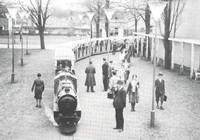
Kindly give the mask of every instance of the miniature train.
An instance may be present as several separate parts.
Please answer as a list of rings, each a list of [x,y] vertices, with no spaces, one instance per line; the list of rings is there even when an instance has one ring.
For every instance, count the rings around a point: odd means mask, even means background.
[[[77,79],[75,75],[75,71],[72,70],[73,62],[73,61],[72,57],[69,57],[69,50],[65,52],[64,57],[60,57],[63,52],[61,48],[60,53],[56,51],[55,64],[55,68],[54,89],[54,93],[53,110],[55,122],[58,124],[60,129],[62,133],[72,133],[76,131],[76,127],[81,117],[81,111],[79,105],[79,101],[77,95]]]

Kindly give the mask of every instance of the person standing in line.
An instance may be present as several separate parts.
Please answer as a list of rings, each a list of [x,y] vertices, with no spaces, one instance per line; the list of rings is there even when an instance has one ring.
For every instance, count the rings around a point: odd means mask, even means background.
[[[112,59],[109,64],[109,72],[108,70],[109,74],[109,80],[112,76],[112,72],[116,70],[115,69]]]
[[[124,63],[123,62],[124,74],[124,79],[125,85],[128,79],[129,79],[130,69],[130,63],[126,62],[128,61],[126,59]]]
[[[138,81],[137,80],[137,75],[132,75],[132,79],[129,83],[128,85],[127,92],[129,95],[129,103],[131,103],[131,112],[135,111],[135,104],[139,102],[139,95],[138,90],[140,87],[140,85]]]
[[[165,92],[165,82],[162,77],[163,76],[162,72],[159,72],[158,77],[158,79],[156,79],[155,84],[155,89],[156,87],[155,93],[156,95],[157,109],[161,108],[159,109],[164,110],[163,105],[164,98]],[[159,105],[159,101],[161,101],[161,104],[159,108]]]
[[[109,67],[107,61],[106,63],[106,58],[103,58],[103,62],[104,62],[102,66],[102,73],[103,79],[104,91],[107,91],[108,87],[108,79],[109,81],[108,76],[109,72],[108,71]]]
[[[41,108],[41,104],[42,94],[44,90],[45,87],[44,82],[41,78],[41,74],[39,72],[37,75],[37,79],[34,80],[31,91],[33,92],[33,90],[35,94],[34,97],[36,100],[36,107],[37,107]]]
[[[113,49],[112,54],[115,55],[117,50],[117,45],[115,40],[113,43]]]
[[[115,94],[115,90],[117,85],[117,80],[118,82],[119,78],[116,74],[116,71],[113,71],[112,74],[113,75],[110,79],[109,83],[109,87],[113,95],[115,96],[114,92]]]
[[[119,129],[119,132],[123,132],[124,128],[124,123],[123,110],[125,106],[126,108],[126,91],[124,89],[124,84],[122,80],[118,80],[117,83],[117,92],[115,97],[114,98],[113,105],[115,109],[116,126],[116,127],[112,129]]]
[[[95,76],[94,74],[96,73],[96,70],[94,66],[92,66],[92,61],[89,61],[89,66],[86,67],[85,71],[86,75],[85,86],[87,86],[87,88],[86,92],[89,92],[89,87],[91,87],[91,92],[95,92],[93,87],[96,85]]]

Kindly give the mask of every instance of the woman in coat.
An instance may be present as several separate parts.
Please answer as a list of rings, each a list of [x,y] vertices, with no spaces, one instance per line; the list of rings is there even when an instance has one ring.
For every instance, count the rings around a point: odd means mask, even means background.
[[[90,66],[86,67],[85,71],[86,75],[85,86],[87,86],[87,92],[89,92],[89,88],[91,85],[91,92],[95,92],[93,88],[93,86],[95,86],[96,85],[95,76],[94,74],[96,73],[95,67],[91,65],[93,64],[92,63],[90,60],[89,65]]]
[[[34,80],[31,91],[33,92],[33,90],[35,94],[34,98],[36,99],[36,104],[37,102],[36,107],[37,107],[41,108],[41,104],[42,94],[44,90],[45,86],[44,87],[44,82],[41,78],[41,74],[39,72],[37,75],[37,79]]]
[[[139,101],[139,97],[138,90],[140,86],[139,82],[137,80],[137,75],[132,75],[132,79],[129,83],[128,85],[127,92],[129,95],[129,103],[131,103],[131,111],[135,111],[135,103],[138,103]]]

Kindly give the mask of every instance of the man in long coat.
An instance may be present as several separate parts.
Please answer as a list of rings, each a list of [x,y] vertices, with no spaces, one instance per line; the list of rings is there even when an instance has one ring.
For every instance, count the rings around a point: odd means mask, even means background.
[[[86,75],[85,86],[87,86],[87,92],[89,92],[89,87],[91,87],[91,92],[95,92],[93,86],[97,85],[96,84],[95,77],[94,73],[95,75],[96,71],[96,70],[94,66],[92,66],[92,61],[90,61],[89,64],[90,65],[86,67],[85,71]]]
[[[122,132],[124,129],[124,123],[123,110],[125,106],[126,108],[126,91],[124,89],[124,84],[122,80],[118,80],[117,83],[118,89],[116,95],[115,94],[113,105],[115,109],[116,125],[117,126],[113,129],[119,129],[119,132]]]
[[[103,79],[104,91],[107,91],[109,82],[108,76],[109,72],[108,69],[109,71],[108,67],[109,69],[108,63],[107,63],[105,58],[103,58],[104,65],[103,63],[102,67],[102,71]]]

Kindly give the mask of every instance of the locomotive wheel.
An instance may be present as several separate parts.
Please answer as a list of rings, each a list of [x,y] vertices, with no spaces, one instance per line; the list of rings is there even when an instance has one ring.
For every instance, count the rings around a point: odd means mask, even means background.
[[[74,124],[67,122],[60,122],[59,126],[62,133],[67,133],[68,134],[72,133],[76,131],[76,124]]]

